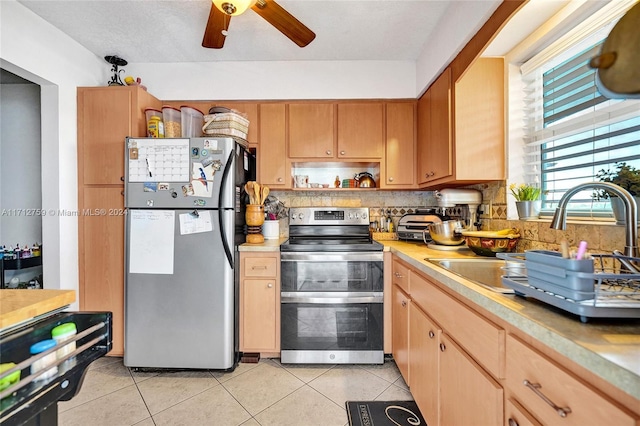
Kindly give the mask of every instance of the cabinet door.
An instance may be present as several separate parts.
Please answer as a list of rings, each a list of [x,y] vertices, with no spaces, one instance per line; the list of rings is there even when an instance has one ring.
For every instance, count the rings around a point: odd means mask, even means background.
[[[408,333],[409,321],[409,306],[410,298],[397,286],[393,284],[392,295],[392,322],[393,326],[392,335],[392,352],[397,366],[406,382],[409,383],[409,364],[408,349],[409,337]]]
[[[544,424],[558,424],[570,426],[585,425],[614,425],[618,426],[639,424],[634,418],[595,389],[587,385],[579,378],[572,375],[544,355],[513,336],[509,335],[507,339],[507,385],[510,391],[526,409],[530,413]]]
[[[334,104],[328,103],[313,103],[311,104],[288,104],[289,114],[289,158],[335,158],[334,120]]]
[[[439,339],[441,331],[435,323],[413,303],[409,306],[409,360],[410,380],[409,385],[411,393],[419,407],[428,425],[435,426],[439,425],[439,396],[438,392],[439,374]]]
[[[384,185],[395,188],[404,187],[410,187],[414,184],[416,159],[415,152],[415,115],[416,107],[414,102],[408,102],[404,103],[386,103],[386,113],[385,180]]]
[[[242,317],[241,340],[240,351],[254,351],[258,352],[263,351],[279,351],[279,342],[277,317],[276,306],[277,302],[276,292],[279,291],[275,279],[244,279],[242,282]]]
[[[470,425],[503,425],[503,388],[493,379],[467,354],[448,337],[446,333],[442,333],[440,340],[440,426]]]
[[[455,134],[455,160],[454,164],[456,180],[465,181],[504,180],[506,175],[505,158],[504,113],[504,60],[500,58],[479,58],[456,84],[454,88]]]
[[[417,140],[416,144],[417,154],[417,178],[416,180],[418,184],[423,184],[429,181],[431,170],[431,164],[429,161],[429,149],[431,121],[431,90],[427,90],[417,102],[417,112],[416,116],[417,126]]]
[[[266,184],[273,188],[291,188],[291,180],[289,164],[286,153],[286,139],[285,104],[273,103],[275,104],[260,104],[260,142],[258,148],[258,179],[262,184]]]
[[[82,215],[81,222],[79,251],[80,259],[80,308],[84,311],[111,311],[113,315],[113,348],[109,355],[122,356],[124,352],[124,254],[124,215],[116,214],[101,214],[92,216]],[[124,200],[121,187],[113,188],[96,187],[83,189],[84,209],[95,211],[102,209],[107,212],[117,213],[124,210]]]
[[[85,184],[123,184],[121,179],[124,175],[124,141],[127,136],[138,136],[131,133],[133,129],[137,129],[137,123],[133,123],[132,105],[133,99],[133,91],[128,88],[108,87],[110,88],[78,88],[78,117],[79,161],[82,171],[81,181]]]
[[[453,175],[452,122],[451,81],[451,71],[448,67],[429,88],[430,96],[429,102],[430,110],[430,123],[425,155],[425,173],[422,179],[428,182],[449,178]]]
[[[342,104],[338,104],[338,128],[337,132],[338,150],[337,158],[364,158],[381,159],[383,152],[384,136],[383,132],[384,112],[384,105],[381,103],[346,103]]]

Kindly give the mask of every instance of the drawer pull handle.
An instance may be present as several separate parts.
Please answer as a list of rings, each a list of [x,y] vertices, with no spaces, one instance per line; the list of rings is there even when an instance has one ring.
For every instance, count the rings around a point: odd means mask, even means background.
[[[266,270],[267,268],[267,266],[263,266],[265,265],[261,266],[254,266],[253,265],[252,270]]]
[[[558,406],[552,401],[547,397],[539,390],[542,386],[537,383],[532,383],[525,379],[523,382],[523,384],[534,392],[538,396],[549,405],[557,412],[559,416],[565,418],[570,412],[571,414],[571,409],[568,407],[563,408]]]
[[[435,336],[435,334],[431,329],[428,334],[429,338],[433,339]]]

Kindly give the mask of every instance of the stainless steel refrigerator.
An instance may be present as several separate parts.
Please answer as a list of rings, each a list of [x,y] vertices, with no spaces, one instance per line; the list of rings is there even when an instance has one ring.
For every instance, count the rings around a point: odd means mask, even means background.
[[[129,367],[152,368],[235,369],[238,356],[238,331],[237,246],[244,241],[244,212],[246,204],[245,182],[255,179],[255,159],[246,147],[229,138],[160,139],[141,138],[127,138],[125,153],[125,205],[126,209],[125,286],[125,343],[124,364]]]

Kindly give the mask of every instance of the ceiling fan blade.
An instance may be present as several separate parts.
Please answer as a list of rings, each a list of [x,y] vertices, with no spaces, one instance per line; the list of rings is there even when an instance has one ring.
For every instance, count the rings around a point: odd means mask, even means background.
[[[202,43],[202,46],[206,48],[214,48],[219,49],[223,47],[226,37],[226,33],[228,29],[231,17],[221,11],[211,2],[211,8]]]
[[[316,34],[308,28],[273,0],[258,0],[252,7],[253,10],[287,37],[299,46],[304,47],[314,40]]]

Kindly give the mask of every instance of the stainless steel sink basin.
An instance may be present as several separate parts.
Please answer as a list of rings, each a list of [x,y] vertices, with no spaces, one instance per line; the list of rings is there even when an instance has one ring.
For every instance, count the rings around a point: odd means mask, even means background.
[[[491,258],[460,258],[442,259],[424,258],[429,262],[445,269],[457,275],[492,291],[505,294],[515,294],[514,289],[502,285],[502,275],[513,274],[513,268],[524,268],[524,264],[519,264],[514,262],[510,262],[509,271],[505,271],[506,261],[501,259]]]

